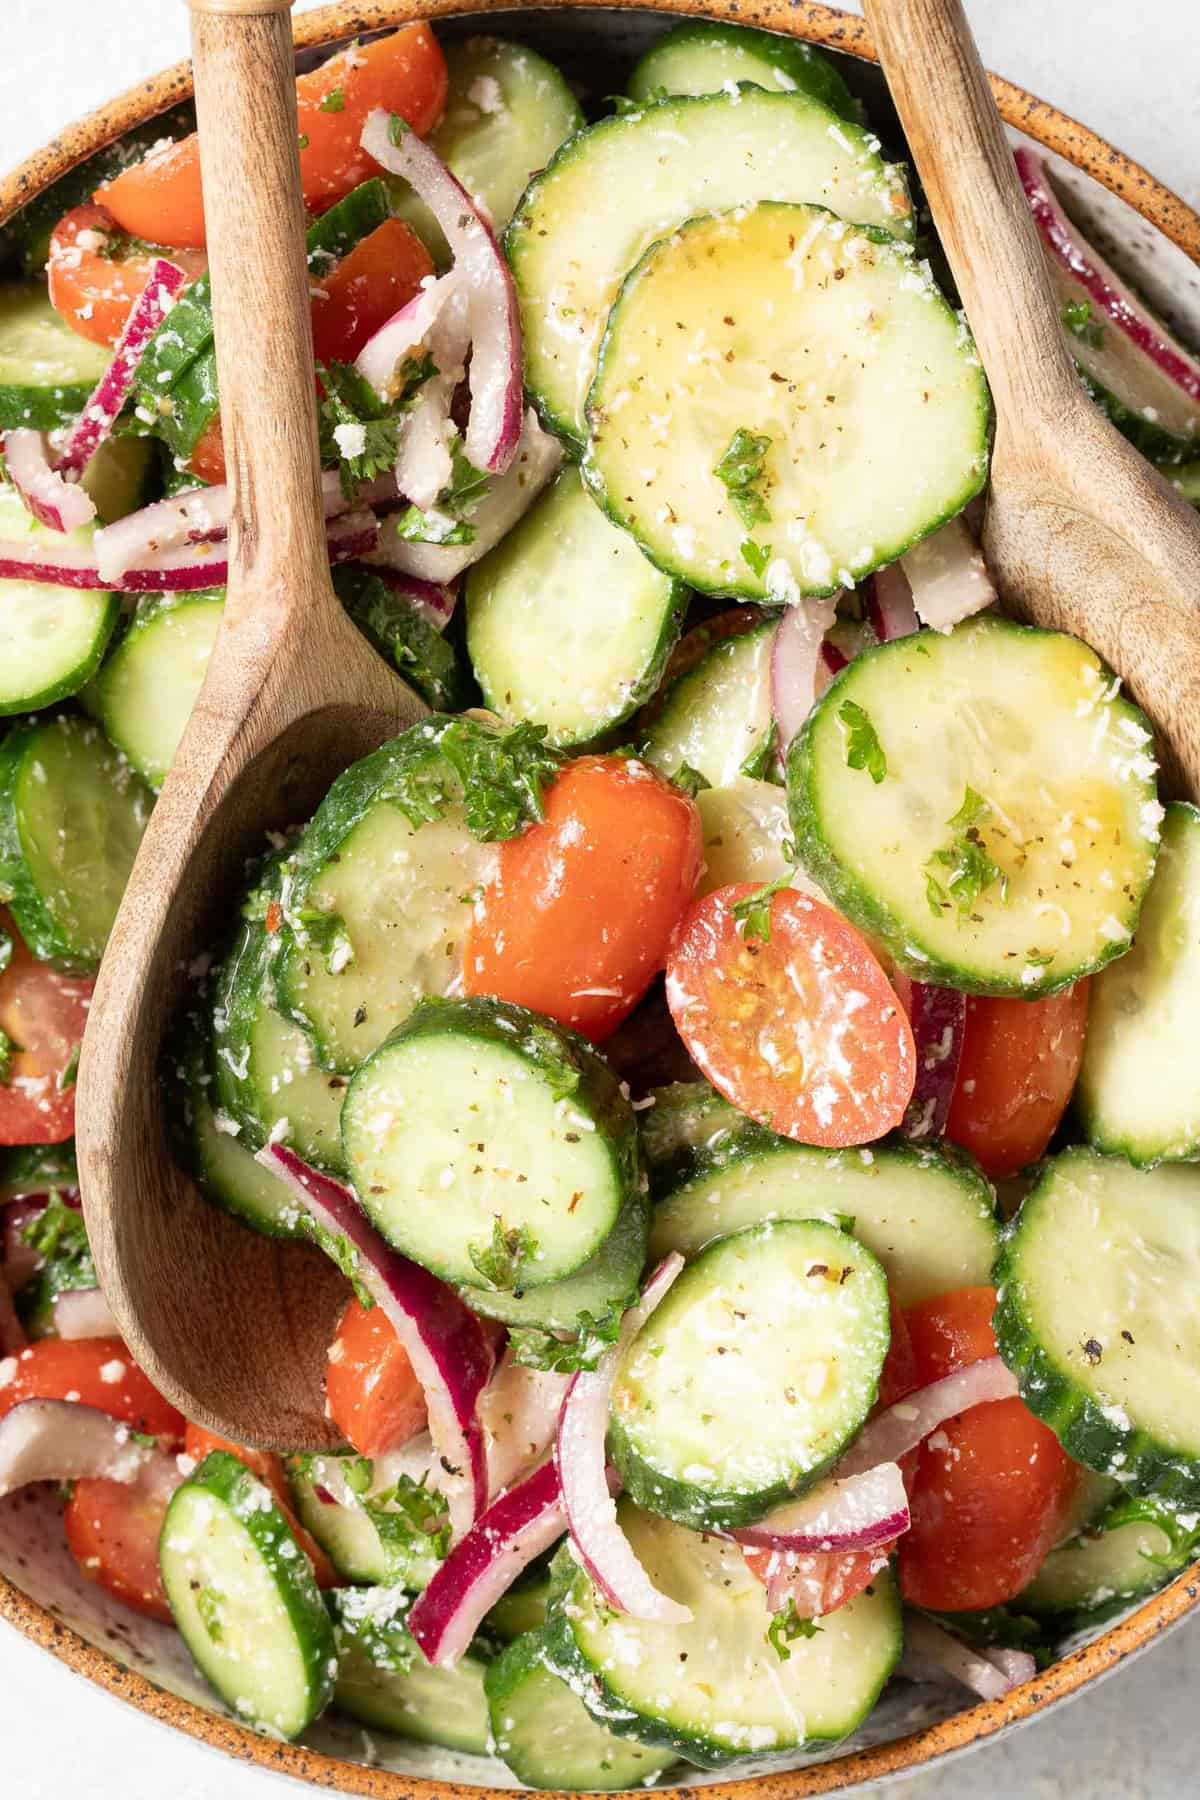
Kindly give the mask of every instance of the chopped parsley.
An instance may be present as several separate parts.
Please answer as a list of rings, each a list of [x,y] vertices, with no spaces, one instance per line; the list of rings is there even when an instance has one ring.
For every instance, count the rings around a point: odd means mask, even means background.
[[[875,784],[881,783],[887,775],[887,759],[873,723],[864,708],[853,700],[846,700],[839,708],[837,716],[844,732],[844,753],[846,765],[853,770],[866,770]]]
[[[508,1227],[497,1214],[494,1218],[491,1242],[485,1245],[468,1244],[468,1254],[473,1265],[488,1289],[515,1292],[520,1289],[524,1272],[538,1254],[538,1241],[527,1226]]]
[[[452,804],[462,802],[467,829],[481,842],[499,841],[516,836],[526,824],[543,818],[542,787],[557,773],[562,757],[545,744],[546,727],[523,721],[505,730],[465,716],[429,722],[410,737],[411,750],[399,762],[385,792],[415,827],[441,818]]]
[[[324,113],[332,114],[341,113],[345,108],[345,99],[344,90],[340,87],[335,87],[318,102],[318,110]]]
[[[771,558],[772,550],[771,545],[760,545],[749,538],[740,543],[740,555],[755,576],[761,579],[764,575]]]
[[[963,917],[971,914],[982,895],[994,886],[998,886],[1001,904],[1008,900],[1008,877],[989,854],[978,827],[991,811],[986,799],[968,785],[961,807],[947,822],[956,834],[948,845],[933,853],[924,866],[927,902],[937,918],[953,904]]]
[[[392,113],[389,118],[388,131],[389,140],[394,147],[399,147],[412,128],[402,116]]]
[[[343,492],[348,499],[354,499],[360,486],[392,468],[396,462],[399,418],[353,366],[335,361],[318,367],[324,395],[319,407],[320,447],[322,466],[338,467]]]
[[[614,1305],[598,1316],[583,1310],[578,1316],[576,1332],[565,1339],[539,1327],[511,1328],[508,1337],[515,1364],[549,1372],[564,1373],[595,1369],[600,1357],[617,1341],[623,1312],[638,1299],[635,1291],[625,1301]]]
[[[298,138],[298,148],[300,152],[306,151],[309,146],[309,138],[307,134],[300,134]]]
[[[772,780],[778,740],[778,725],[773,719],[754,748],[740,766],[739,773],[749,779]]]
[[[702,792],[711,789],[712,783],[699,771],[685,761],[670,777],[671,781],[686,794],[693,798]]]
[[[434,507],[425,512],[411,504],[401,515],[396,528],[399,536],[404,541],[430,543],[440,545],[470,545],[477,534],[468,521],[468,516],[485,496],[489,477],[470,462],[462,447],[461,439],[456,438],[451,449],[451,478],[447,487],[439,494]]]
[[[776,894],[790,887],[792,878],[790,872],[760,887],[733,904],[730,910],[732,917],[741,924],[743,939],[755,938],[767,943],[770,939],[771,925],[771,904]]]
[[[355,1294],[364,1310],[371,1310],[375,1301],[363,1282],[359,1252],[346,1234],[334,1232],[307,1213],[304,1222],[319,1247],[327,1254],[351,1284]]]
[[[79,1288],[93,1288],[99,1284],[82,1213],[79,1209],[69,1206],[56,1188],[50,1192],[46,1206],[29,1220],[21,1232],[22,1241],[34,1251],[45,1265],[42,1275],[50,1299],[58,1293]]]
[[[76,1085],[81,1048],[81,1043],[76,1043],[72,1049],[66,1065],[56,1078],[56,1090],[61,1093]]]
[[[1068,333],[1092,348],[1099,348],[1103,341],[1105,328],[1102,324],[1093,320],[1091,303],[1085,299],[1064,303],[1061,313],[1062,324]]]
[[[755,434],[738,427],[725,451],[713,468],[713,473],[726,489],[733,507],[743,525],[748,529],[769,521],[771,516],[759,486],[765,479],[765,458],[773,440],[768,436]]]
[[[211,1587],[205,1587],[200,1590],[195,1599],[196,1609],[202,1625],[211,1641],[219,1645],[223,1640],[224,1634],[222,1616],[224,1596]]]
[[[410,1559],[414,1553],[443,1560],[449,1550],[451,1532],[445,1503],[441,1496],[426,1486],[424,1478],[418,1480],[401,1473],[392,1487],[370,1499],[362,1499],[363,1509],[371,1521],[387,1551],[401,1560]]]
[[[12,1078],[12,1060],[14,1055],[18,1053],[20,1048],[4,1029],[0,1026],[0,1086],[8,1086]]]
[[[789,1597],[784,1607],[773,1615],[767,1634],[767,1639],[774,1649],[780,1661],[790,1660],[791,1651],[789,1645],[797,1640],[813,1639],[823,1629],[814,1619],[801,1617],[797,1612],[794,1599]]]

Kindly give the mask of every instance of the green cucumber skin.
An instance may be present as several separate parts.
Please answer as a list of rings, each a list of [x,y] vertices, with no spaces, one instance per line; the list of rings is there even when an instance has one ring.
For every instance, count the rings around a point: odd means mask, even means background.
[[[343,1151],[347,1167],[353,1172],[347,1122],[353,1114],[356,1089],[370,1080],[372,1063],[397,1045],[448,1034],[478,1038],[519,1057],[538,1075],[559,1073],[545,1039],[553,1038],[559,1057],[579,1072],[580,1084],[571,1094],[571,1105],[594,1121],[598,1140],[605,1145],[622,1208],[637,1190],[641,1178],[635,1117],[615,1075],[589,1041],[574,1031],[515,1003],[480,996],[464,999],[425,998],[350,1078],[343,1109]],[[523,1294],[552,1284],[525,1279]],[[455,1271],[433,1270],[454,1282]],[[369,1216],[372,1211],[369,1195],[362,1202]],[[602,1242],[587,1261],[599,1253]],[[608,1229],[613,1230],[619,1210]]]
[[[1124,403],[1110,390],[1089,373],[1084,363],[1076,358],[1077,371],[1089,396],[1126,440],[1150,460],[1172,463],[1183,462],[1196,454],[1198,442],[1197,438],[1176,436],[1143,416],[1140,412]]]
[[[771,32],[713,21],[685,23],[672,29],[637,62],[628,84],[629,98],[650,102],[662,83],[658,65],[662,54],[693,49],[702,52],[741,51],[781,71],[793,81],[796,90],[808,94],[854,125],[863,124],[863,108],[850,92],[833,61],[808,44]],[[750,74],[736,75],[736,63],[730,65],[730,76],[736,81],[752,81]]]
[[[812,789],[814,762],[810,748],[820,720],[840,705],[847,677],[860,663],[888,652],[892,644],[870,646],[837,673],[793,740],[786,756],[786,785],[789,819],[800,864],[840,910],[863,930],[883,940],[899,964],[917,980],[979,995],[1031,997],[1016,979],[1010,984],[980,979],[956,964],[945,960],[891,912],[885,901],[863,884],[826,849],[820,804]],[[1035,997],[1040,999],[1067,988],[1086,975],[1094,974],[1127,950],[1128,943],[1121,939],[1089,960],[1040,983]],[[989,613],[993,629],[1050,637],[1062,635],[1045,628],[1023,625]],[[1150,731],[1145,715],[1131,701],[1122,700],[1126,715]],[[906,946],[914,944],[920,955],[909,956]],[[1111,671],[1101,662],[1101,672],[1111,679]]]
[[[1185,454],[1186,460],[1178,461],[1173,459],[1159,460],[1156,464],[1158,471],[1182,496],[1193,507],[1200,509],[1200,461],[1193,453],[1196,446],[1191,446]]]
[[[415,606],[388,587],[385,582],[364,565],[344,564],[332,571],[333,586],[350,617],[384,659],[394,665],[400,675],[435,712],[461,712],[477,702],[478,692],[473,678],[453,642],[421,616]]]
[[[1055,1433],[1070,1458],[1101,1474],[1119,1476],[1123,1486],[1133,1495],[1149,1495],[1168,1506],[1185,1510],[1200,1509],[1200,1459],[1158,1443],[1148,1432],[1116,1422],[1110,1414],[1120,1409],[1104,1409],[1041,1347],[1025,1315],[1015,1251],[1022,1220],[1029,1217],[1054,1174],[1053,1160],[1002,1234],[1001,1246],[992,1278],[998,1296],[993,1325],[999,1355],[1017,1379],[1022,1402]],[[1083,1146],[1064,1153],[1074,1159],[1110,1160]]]
[[[461,1285],[458,1292],[474,1312],[511,1326],[540,1328],[559,1332],[577,1330],[580,1314],[585,1310],[595,1319],[615,1305],[625,1310],[636,1298],[639,1279],[645,1264],[651,1214],[649,1195],[639,1182],[627,1199],[599,1250],[574,1275],[515,1295],[500,1290],[490,1291],[471,1285]]]
[[[121,603],[117,593],[91,595],[101,608],[93,643],[85,659],[59,680],[36,692],[8,702],[0,702],[0,716],[13,716],[42,709],[75,696],[92,678],[101,666],[121,616]],[[0,416],[0,429],[4,428]]]
[[[590,438],[581,449],[581,474],[594,499],[614,524],[628,533],[653,565],[687,584],[693,591],[717,598],[730,598],[772,606],[763,578],[747,570],[744,578],[719,582],[701,582],[692,569],[672,567],[641,535],[626,509],[626,501],[610,496],[594,464],[591,426],[606,374],[609,355],[615,353],[620,334],[622,305],[668,237],[649,245],[622,282],[610,310],[598,352],[596,368],[585,406]],[[872,571],[894,562],[957,515],[985,488],[989,475],[994,416],[990,390],[983,380],[979,392],[978,435],[980,453],[960,492],[946,501],[942,510],[914,532],[885,546],[874,544],[871,567],[855,569],[855,580],[862,581]],[[852,231],[881,246],[904,247],[902,241],[876,226],[854,225]],[[821,213],[832,221],[837,216],[819,204],[761,200],[759,207]],[[804,597],[828,597],[840,592],[841,583],[834,576],[829,585],[805,587]],[[704,216],[683,222],[671,236],[679,236],[706,222]],[[562,432],[561,426],[547,416],[548,428]],[[939,303],[950,310],[943,295]]]
[[[1156,1525],[1171,1542],[1171,1548],[1160,1561],[1142,1557],[1135,1580],[1093,1604],[1059,1607],[1039,1599],[1038,1589],[1042,1574],[1012,1604],[1043,1622],[1060,1639],[1106,1622],[1127,1610],[1132,1603],[1156,1592],[1191,1563],[1197,1554],[1197,1532],[1181,1529],[1173,1512],[1148,1496],[1115,1499],[1089,1530],[1055,1550],[1047,1561],[1072,1551],[1072,1546],[1093,1533],[1103,1533],[1142,1521]]]
[[[150,765],[144,754],[131,749],[128,734],[124,727],[125,713],[120,701],[113,703],[111,689],[127,654],[135,654],[139,640],[157,629],[157,622],[166,615],[176,615],[191,607],[207,607],[223,603],[225,589],[211,588],[164,595],[142,602],[134,613],[125,619],[110,642],[106,657],[87,689],[80,694],[80,703],[99,723],[107,736],[151,789],[158,793],[168,769]]]
[[[234,1513],[269,1568],[282,1603],[301,1647],[308,1687],[308,1723],[321,1714],[333,1697],[336,1654],[333,1630],[307,1556],[299,1550],[287,1521],[267,1490],[239,1459],[225,1451],[212,1451],[172,1497],[164,1517],[160,1541],[160,1560],[169,1563],[172,1517],[181,1495],[198,1489],[211,1496],[217,1504]],[[164,1565],[164,1583],[170,1601],[170,1585]],[[236,1697],[224,1696],[232,1706]]]
[[[716,1770],[735,1765],[751,1754],[743,1750],[735,1752],[705,1735],[690,1733],[655,1718],[639,1714],[606,1682],[603,1669],[597,1670],[581,1652],[572,1631],[569,1617],[573,1590],[590,1579],[581,1569],[570,1587],[550,1600],[545,1630],[544,1651],[547,1666],[570,1685],[594,1717],[617,1736],[634,1737],[644,1744],[670,1750],[700,1768]],[[890,1571],[882,1577],[892,1587],[895,1617],[895,1657],[859,1714],[859,1722],[870,1714],[900,1659],[904,1647],[899,1594]],[[848,1732],[834,1737],[807,1737],[802,1743],[778,1754],[794,1758],[798,1750],[809,1752],[843,1741]],[[753,1752],[756,1763],[763,1753]]]
[[[827,1455],[800,1475],[782,1476],[773,1486],[749,1492],[706,1488],[657,1469],[634,1444],[629,1430],[614,1408],[609,1407],[608,1456],[622,1478],[624,1492],[636,1506],[693,1530],[721,1532],[756,1523],[776,1508],[817,1484],[844,1452],[866,1418],[877,1397],[877,1383],[862,1417],[844,1440],[832,1444]],[[859,1241],[849,1237],[860,1263],[859,1272],[867,1282],[873,1281],[882,1298],[884,1338],[890,1331],[887,1313],[887,1282],[879,1260]],[[688,1265],[691,1276],[735,1239],[770,1234],[783,1221],[749,1227],[708,1244]],[[823,1221],[807,1220],[805,1225],[828,1235],[831,1242],[845,1244],[850,1235]]]
[[[85,406],[93,390],[91,386],[71,384],[53,387],[24,386],[10,383],[0,383],[0,432],[26,428],[42,431],[52,431],[73,423]]]
[[[755,1142],[755,1133],[766,1130],[749,1120],[704,1081],[678,1082],[652,1090],[656,1105],[638,1114],[642,1156],[648,1172],[652,1197],[660,1198],[702,1171],[707,1161],[736,1143]]]

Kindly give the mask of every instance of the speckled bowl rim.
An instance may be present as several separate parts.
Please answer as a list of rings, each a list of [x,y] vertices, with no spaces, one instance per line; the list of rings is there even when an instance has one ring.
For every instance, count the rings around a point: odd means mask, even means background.
[[[1199,1564],[1092,1642],[1072,1652],[1002,1700],[982,1703],[905,1736],[818,1765],[704,1785],[705,1800],[800,1800],[882,1781],[959,1752],[1040,1714],[1149,1646],[1200,1605]],[[91,1682],[156,1719],[240,1760],[331,1790],[372,1800],[477,1800],[482,1793],[513,1800],[518,1792],[415,1777],[317,1752],[302,1745],[276,1742],[166,1690],[86,1640],[0,1575],[0,1617]],[[1003,78],[992,76],[993,90],[1006,123],[1041,143],[1116,194],[1200,264],[1200,215],[1143,168],[1075,119]],[[67,128],[0,181],[0,223],[101,146],[191,94],[190,67],[184,61],[139,84]],[[599,7],[584,0],[542,0],[530,10],[644,11],[723,18],[773,29],[868,60],[877,59],[864,21],[809,0],[659,0],[609,0]],[[514,10],[519,0],[348,0],[301,14],[294,22],[298,49],[422,18],[431,20]]]

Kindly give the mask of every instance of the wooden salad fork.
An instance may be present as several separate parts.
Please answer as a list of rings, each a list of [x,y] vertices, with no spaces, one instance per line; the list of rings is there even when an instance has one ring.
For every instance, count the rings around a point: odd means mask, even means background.
[[[1086,395],[1073,367],[1039,239],[960,0],[863,0],[879,57],[992,389],[997,421],[983,542],[987,563],[1004,602],[1019,618],[1081,636],[1109,662],[1154,724],[1166,782],[1193,799],[1200,797],[1200,517],[1121,436]]]
[[[103,1286],[130,1351],[152,1380],[190,1419],[243,1443],[304,1449],[337,1441],[323,1406],[324,1357],[347,1284],[319,1250],[255,1235],[205,1202],[172,1159],[161,1069],[164,1034],[198,953],[227,935],[244,887],[246,860],[264,848],[266,831],[306,817],[344,766],[415,721],[426,710],[349,622],[331,586],[322,506],[289,0],[189,0],[224,443],[232,497],[226,606],[204,686],[144,836],[100,971],[81,1056],[77,1100],[79,1166],[87,1226]]]

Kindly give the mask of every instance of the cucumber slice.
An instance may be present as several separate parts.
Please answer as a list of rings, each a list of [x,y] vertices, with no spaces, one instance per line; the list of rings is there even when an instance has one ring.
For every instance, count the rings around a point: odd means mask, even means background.
[[[711,1244],[690,1263],[625,1352],[616,1373],[610,1408],[610,1454],[633,1500],[669,1518],[703,1531],[751,1523],[820,1477],[859,1430],[874,1402],[890,1335],[887,1278],[873,1255],[848,1232],[812,1219],[777,1221],[733,1233]]]
[[[0,582],[0,715],[11,715],[44,707],[78,692],[97,669],[120,615],[119,600],[115,594],[74,589],[33,582],[5,581]],[[0,537],[12,540],[90,542],[89,528],[64,536],[37,524],[12,489],[0,485]]]
[[[827,893],[860,927],[881,939],[897,962],[921,979],[978,993],[1035,996],[1054,992],[1126,952],[1154,866],[1160,823],[1150,729],[1093,651],[1074,637],[1025,627],[989,614],[942,635],[927,631],[867,650],[836,678],[793,742],[788,755],[789,807],[800,858]],[[847,765],[842,710],[849,701],[865,710],[889,763],[880,783]],[[956,856],[965,878],[956,905],[951,884]]]
[[[521,1783],[529,1787],[602,1791],[649,1785],[655,1776],[676,1760],[676,1752],[638,1744],[633,1738],[618,1736],[592,1718],[570,1686],[546,1666],[544,1632],[530,1631],[516,1640],[489,1666],[484,1680],[494,1749]]]
[[[73,420],[80,413],[111,360],[111,352],[76,334],[50,304],[43,279],[31,283],[0,283],[0,431],[26,427],[42,431],[53,430]]]
[[[804,94],[774,94],[747,88],[743,93],[671,98],[630,116],[607,118],[576,134],[530,184],[506,234],[505,245],[521,302],[527,389],[549,426],[581,446],[586,436],[584,407],[606,318],[625,276],[649,245],[690,218],[767,198],[820,203],[855,221],[911,238],[912,209],[902,169],[883,161],[868,134]],[[605,197],[620,196],[620,205],[601,204]]]
[[[725,1128],[682,1171],[681,1183],[657,1202],[651,1232],[648,1258],[654,1263],[674,1249],[691,1258],[716,1238],[771,1220],[838,1216],[854,1221],[850,1229],[884,1266],[892,1296],[905,1309],[941,1293],[989,1282],[1001,1234],[991,1188],[972,1162],[960,1153],[893,1142],[862,1150],[830,1151],[801,1145],[746,1124],[741,1130]]]
[[[1168,1505],[1200,1507],[1200,1337],[1194,1300],[1200,1280],[1200,1168],[1165,1164],[1148,1172],[1077,1146],[1052,1160],[1007,1230],[995,1273],[998,1301],[994,1322],[999,1352],[1017,1376],[1025,1404],[1056,1432],[1070,1457]]]
[[[595,1255],[638,1182],[636,1127],[630,1105],[609,1068],[586,1040],[536,1013],[499,1000],[427,1000],[368,1058],[349,1083],[341,1122],[347,1167],[365,1210],[391,1244],[444,1279],[519,1293],[572,1275]]]
[[[656,688],[676,640],[687,601],[686,590],[647,561],[627,535],[613,526],[592,500],[574,467],[568,465],[507,537],[468,572],[465,591],[468,651],[487,706],[507,720],[525,719],[547,726],[549,743],[563,748],[587,744],[627,719]]]
[[[474,1653],[467,1653],[454,1668],[430,1667],[404,1624],[411,1598],[395,1587],[336,1590],[329,1595],[337,1642],[338,1672],[334,1701],[340,1709],[367,1726],[391,1731],[403,1737],[484,1756],[489,1750],[489,1719],[483,1685],[486,1663]]]
[[[274,964],[280,948],[279,932],[269,933],[258,918],[245,921],[217,976],[213,993],[213,1067],[215,1100],[242,1128],[242,1141],[254,1152],[268,1140],[287,1142],[305,1161],[336,1174],[343,1170],[339,1118],[348,1078],[322,1069],[310,1037],[291,1020],[284,1018],[274,1007]]]
[[[93,722],[63,713],[11,728],[0,749],[0,891],[5,892],[23,939],[35,955],[85,970],[98,966],[151,806],[151,795]]]
[[[912,250],[876,229],[854,229],[820,207],[765,201],[714,217],[693,219],[647,250],[627,278],[609,316],[587,405],[590,438],[583,463],[585,478],[615,521],[631,533],[652,560],[701,591],[778,601],[834,592],[896,558],[962,508],[986,481],[991,408],[987,385],[967,333]],[[758,459],[743,463],[747,444]]]
[[[530,1328],[574,1337],[591,1324],[621,1315],[635,1299],[645,1262],[650,1218],[649,1195],[639,1186],[628,1198],[596,1253],[573,1274],[562,1280],[523,1290],[520,1294],[465,1285],[460,1292],[473,1311],[513,1327]]]
[[[638,1113],[640,1148],[648,1171],[652,1194],[661,1196],[703,1168],[705,1157],[715,1152],[742,1131],[753,1129],[746,1116],[703,1081],[680,1082],[651,1090],[654,1105]]]
[[[563,142],[583,126],[584,117],[568,85],[554,65],[525,46],[491,36],[477,36],[446,48],[448,84],[445,108],[428,141],[470,195],[483,204],[496,232],[504,231],[531,177],[544,168]],[[440,267],[451,261],[446,241],[432,214],[401,183],[394,210],[417,230]]]
[[[784,1659],[767,1637],[772,1623],[762,1586],[749,1571],[738,1546],[717,1536],[698,1535],[621,1500],[619,1522],[655,1586],[692,1609],[689,1625],[652,1624],[613,1612],[580,1569],[566,1594],[551,1606],[546,1655],[553,1670],[571,1683],[593,1716],[620,1733],[672,1750],[704,1768],[719,1768],[739,1759],[819,1747],[842,1740],[868,1716],[903,1650],[900,1606],[893,1575],[886,1569],[856,1598],[824,1619],[812,1636],[791,1640]]]
[[[425,619],[414,605],[363,564],[344,564],[331,571],[335,590],[347,612],[384,659],[391,663],[432,709],[450,712],[465,710],[477,700],[477,689],[465,661],[455,643]]]
[[[176,596],[162,595],[140,603],[133,619],[83,696],[83,702],[147,784],[157,792],[163,783],[201,687],[223,613],[224,590],[210,590]]]
[[[1034,1580],[1013,1603],[1017,1609],[1055,1622],[1061,1634],[1098,1623],[1158,1589],[1193,1560],[1200,1540],[1195,1514],[1180,1516],[1149,1497],[1117,1499],[1092,1527],[1051,1552]]]
[[[286,1185],[255,1160],[254,1152],[242,1139],[241,1126],[228,1113],[214,1105],[208,1018],[198,1011],[186,1016],[174,1044],[172,1093],[174,1134],[181,1162],[190,1170],[209,1199],[263,1235],[286,1238],[307,1237],[307,1217]]]
[[[333,1697],[334,1636],[309,1563],[267,1487],[234,1455],[216,1450],[175,1493],[167,1508],[159,1545],[163,1585],[177,1626],[201,1673],[236,1714],[281,1737],[294,1738],[314,1720]]]
[[[340,1576],[353,1583],[372,1583],[418,1591],[426,1585],[438,1567],[446,1539],[421,1527],[440,1518],[436,1499],[431,1497],[427,1518],[416,1519],[411,1508],[402,1505],[401,1490],[408,1497],[418,1494],[415,1481],[390,1479],[383,1465],[354,1455],[298,1454],[287,1458],[289,1485],[298,1519],[328,1556]]]
[[[704,777],[712,789],[725,789],[747,775],[746,765],[760,754],[772,731],[770,668],[777,621],[770,619],[741,634],[717,641],[695,665],[670,684],[647,730],[641,747],[644,758],[668,776],[675,776],[684,764]]]
[[[711,94],[741,83],[752,83],[769,91],[797,92],[810,96],[850,122],[861,123],[862,113],[833,62],[810,45],[775,33],[737,25],[700,21],[678,26],[667,32],[636,64],[627,87],[632,100],[651,102],[666,95]]]
[[[703,835],[704,872],[697,890],[697,898],[727,884],[748,882],[758,884],[774,882],[793,872],[792,885],[815,891],[815,885],[796,872],[790,859],[791,831],[785,791],[770,781],[741,777],[730,786],[705,789],[696,798]]]
[[[1097,1149],[1127,1156],[1137,1166],[1200,1156],[1200,1088],[1194,1072],[1195,997],[1200,988],[1200,810],[1186,803],[1173,803],[1167,808],[1156,870],[1142,912],[1131,951],[1098,975],[1092,986],[1087,1035],[1076,1102],[1086,1136]]]
[[[276,969],[277,1002],[282,1011],[310,1030],[326,1067],[350,1074],[424,996],[443,994],[459,978],[458,946],[467,928],[475,891],[490,879],[497,850],[469,836],[459,807],[450,807],[443,816],[416,826],[391,797],[410,762],[427,756],[434,722],[421,724],[352,766],[335,782],[304,833],[286,878],[285,912],[289,925]]]
[[[484,1630],[506,1644],[525,1634],[540,1631],[546,1622],[549,1602],[554,1589],[554,1579],[548,1566],[540,1560],[523,1573],[488,1613],[484,1623]]]

